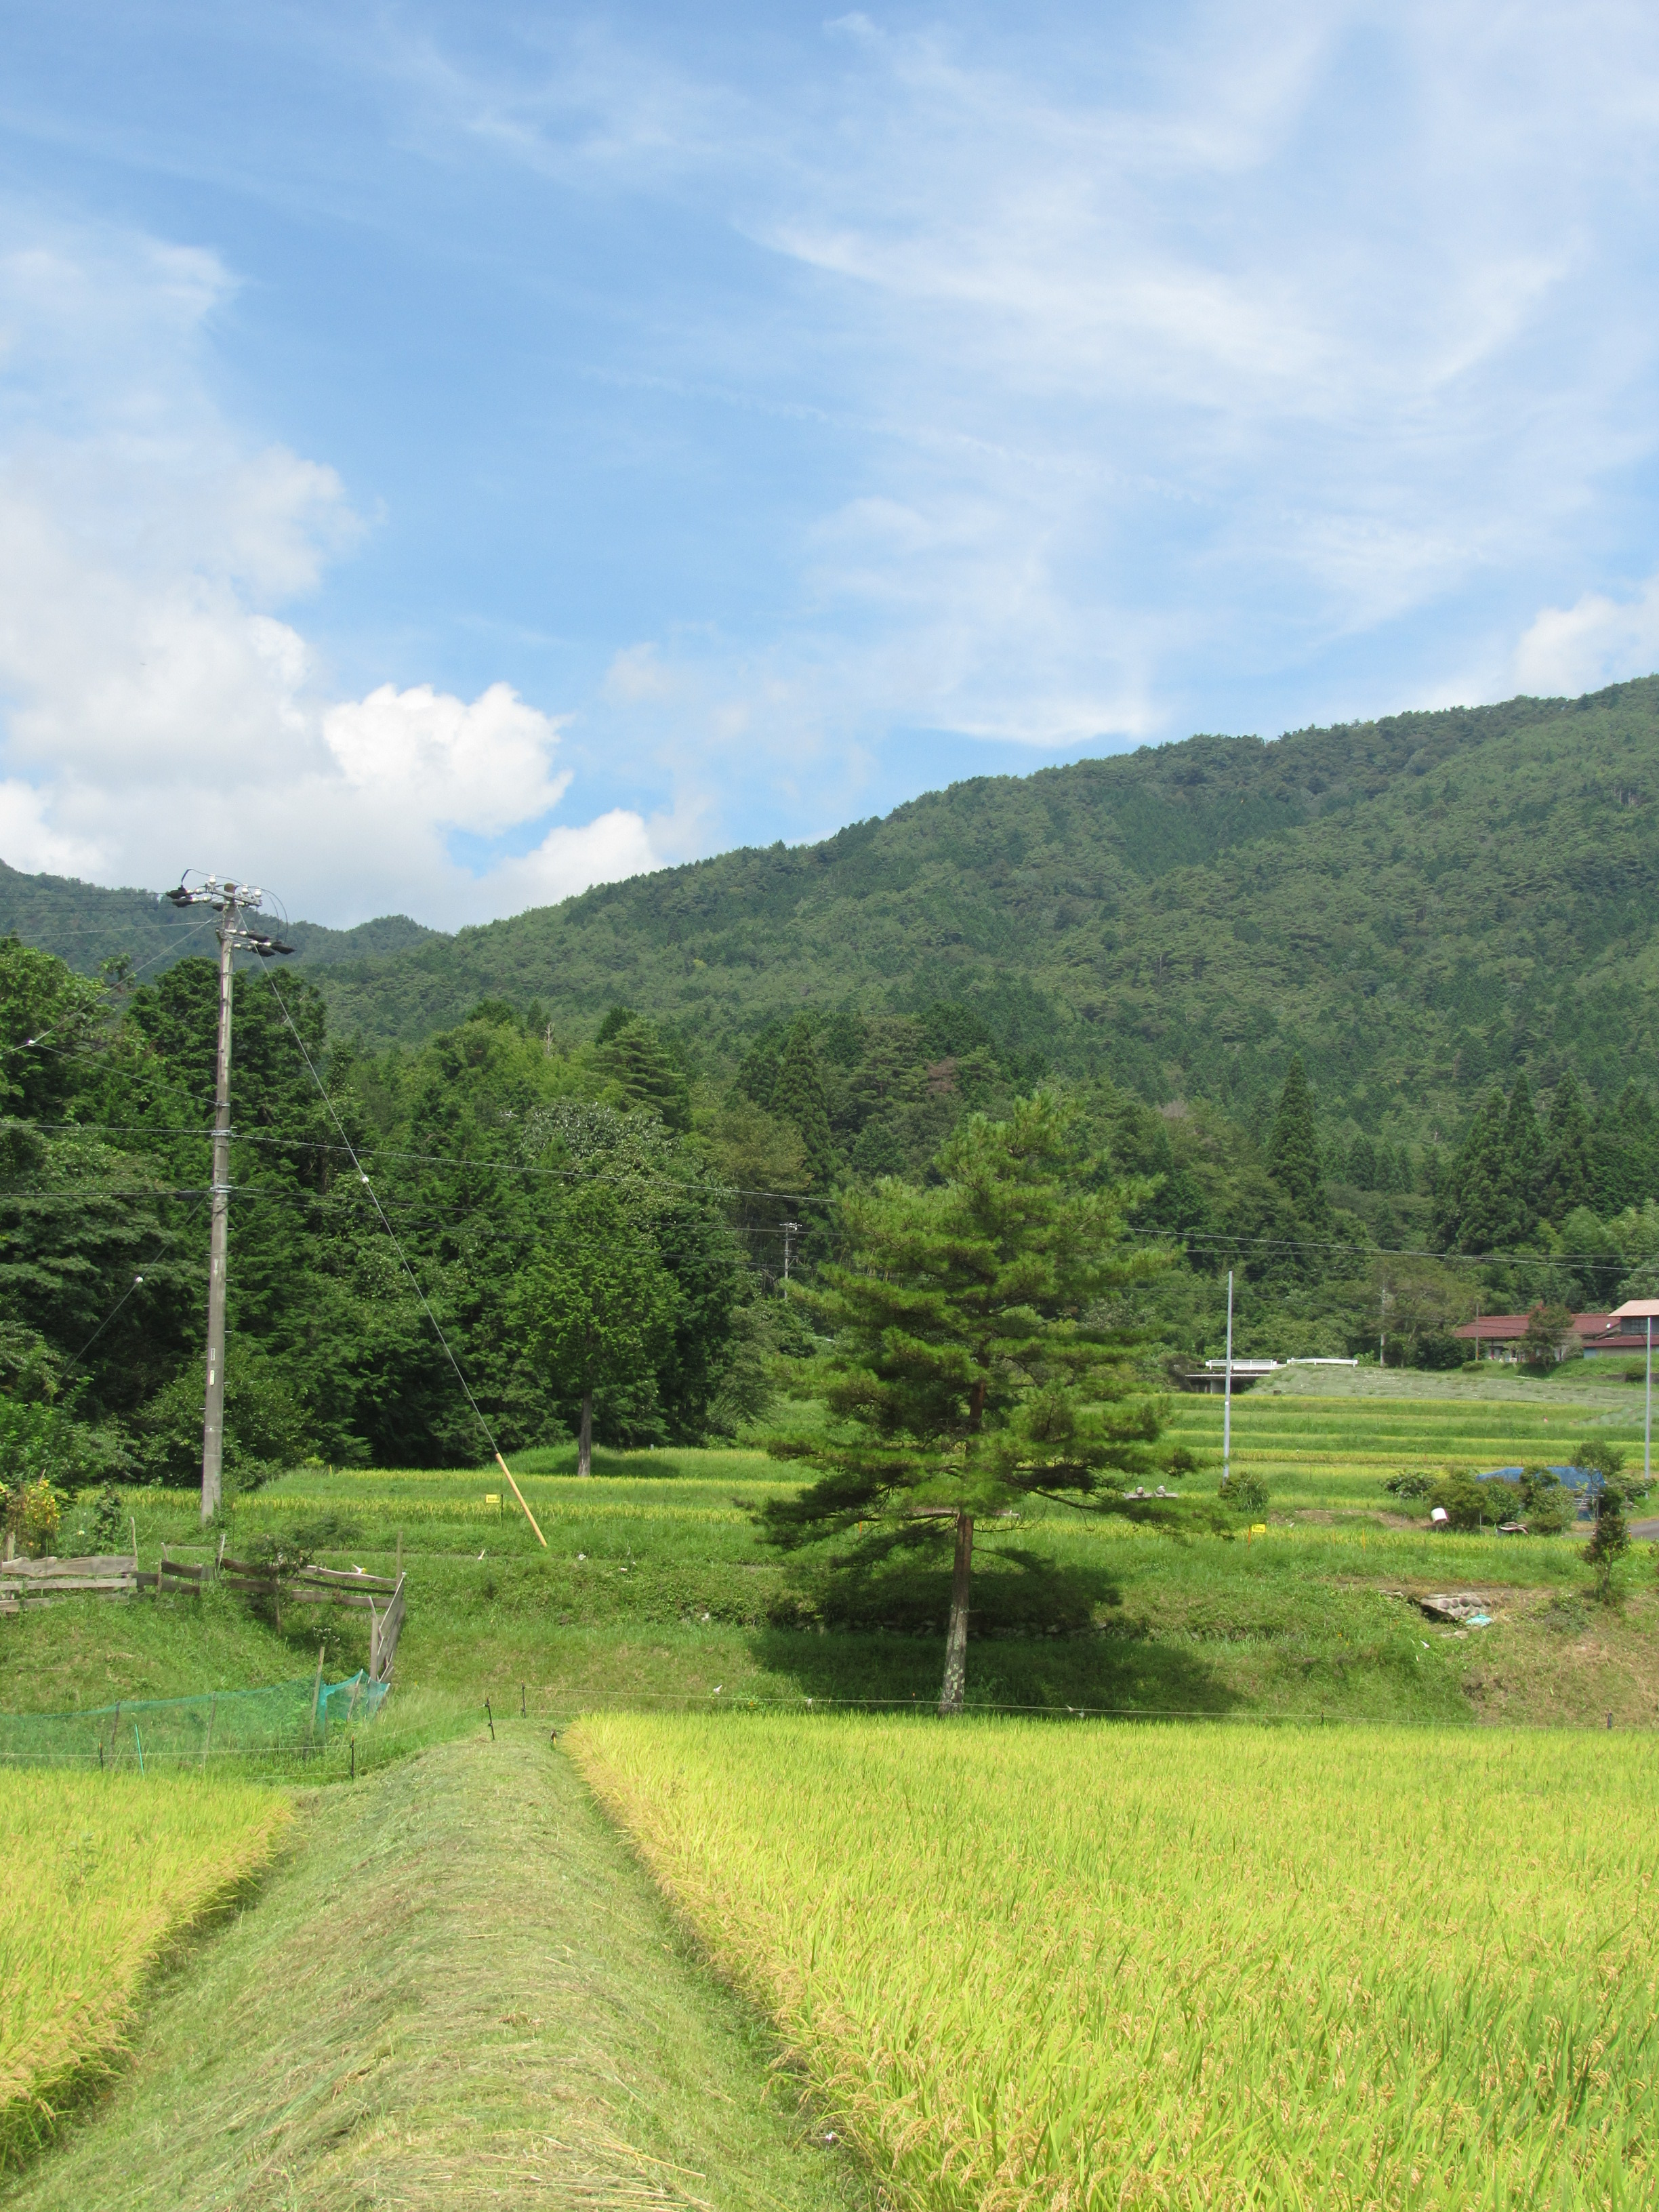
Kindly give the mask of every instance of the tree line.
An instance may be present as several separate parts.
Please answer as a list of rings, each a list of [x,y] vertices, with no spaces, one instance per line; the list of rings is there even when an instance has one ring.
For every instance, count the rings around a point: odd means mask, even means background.
[[[331,1030],[324,1000],[303,975],[254,970],[235,978],[228,1471],[233,1484],[312,1455],[336,1464],[449,1465],[549,1442],[679,1443],[741,1434],[771,1403],[780,1358],[814,1352],[811,1316],[778,1294],[787,1249],[811,1281],[844,1261],[866,1194],[890,1176],[918,1191],[940,1188],[946,1149],[975,1119],[1006,1124],[1039,1085],[1064,1098],[1077,1145],[1121,1182],[1122,1238],[1168,1263],[1110,1285],[1113,1324],[1134,1334],[1142,1366],[1218,1351],[1227,1269],[1234,1270],[1239,1348],[1282,1353],[1356,1352],[1434,1364],[1465,1356],[1450,1332],[1476,1305],[1609,1303],[1659,1280],[1659,1139],[1650,1103],[1633,1085],[1597,1107],[1567,1077],[1539,1115],[1523,1079],[1481,1102],[1456,1146],[1419,1152],[1346,1135],[1340,1102],[1317,1101],[1297,1058],[1259,1135],[1211,1101],[1151,1103],[1101,1076],[1059,1083],[969,1006],[940,1000],[915,1015],[799,1014],[757,1030],[728,1064],[712,1067],[672,1030],[619,1004],[580,1036],[537,1006],[488,999],[422,1043],[372,1052]],[[0,941],[0,1418],[11,1461],[187,1482],[198,1462],[216,983],[211,963],[188,959],[149,983],[115,963],[94,979],[14,939]],[[434,1317],[466,1381],[469,1401],[436,1338]]]

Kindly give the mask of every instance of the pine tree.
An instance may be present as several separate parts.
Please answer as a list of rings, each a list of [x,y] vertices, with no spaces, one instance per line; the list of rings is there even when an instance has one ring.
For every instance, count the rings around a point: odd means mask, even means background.
[[[803,1016],[793,1024],[778,1064],[777,1074],[769,1101],[769,1111],[794,1125],[801,1139],[813,1190],[822,1193],[834,1185],[836,1158],[831,1133],[823,1081],[810,1026]]]
[[[760,1516],[769,1539],[787,1548],[855,1531],[860,1551],[953,1537],[954,1557],[941,1714],[962,1710],[975,1522],[1036,1497],[1122,1510],[1129,1485],[1190,1461],[1157,1451],[1163,1408],[1138,1389],[1120,1337],[1097,1315],[1103,1293],[1158,1270],[1157,1255],[1123,1249],[1122,1223],[1134,1186],[1084,1188],[1068,1113],[1042,1093],[1018,1103],[1005,1124],[975,1117],[962,1124],[937,1156],[942,1186],[918,1190],[891,1180],[847,1195],[841,1208],[842,1259],[824,1267],[807,1301],[836,1349],[796,1370],[795,1393],[825,1405],[825,1425],[769,1443],[774,1456],[817,1469],[817,1479],[796,1498],[771,1501]]]
[[[779,1070],[779,1050],[775,1035],[769,1030],[750,1047],[739,1066],[734,1084],[738,1092],[764,1110],[771,1111]]]
[[[596,1061],[605,1075],[618,1084],[632,1106],[646,1106],[658,1113],[666,1127],[683,1134],[690,1127],[690,1091],[687,1079],[653,1023],[626,1014],[620,1024],[603,1030]]]
[[[1476,1253],[1504,1249],[1511,1237],[1512,1200],[1504,1139],[1507,1117],[1503,1093],[1495,1087],[1476,1114],[1459,1152],[1442,1177],[1436,1207],[1437,1225],[1443,1242],[1450,1249]]]
[[[1267,1164],[1270,1173],[1306,1221],[1318,1221],[1328,1209],[1322,1179],[1320,1154],[1311,1100],[1300,1054],[1293,1057],[1279,1099],[1267,1146]]]
[[[1593,1135],[1595,1212],[1603,1221],[1610,1220],[1629,1206],[1639,1206],[1650,1189],[1649,1154],[1653,1133],[1652,1109],[1645,1093],[1628,1079],[1618,1098],[1605,1100],[1596,1116]]]
[[[1553,1222],[1560,1223],[1575,1206],[1592,1205],[1595,1195],[1594,1145],[1589,1120],[1576,1079],[1569,1070],[1556,1087],[1552,1101],[1545,1145],[1540,1197],[1542,1212]]]
[[[1510,1188],[1510,1231],[1506,1243],[1523,1242],[1537,1227],[1542,1196],[1543,1140],[1524,1070],[1518,1074],[1508,1103],[1503,1139]]]

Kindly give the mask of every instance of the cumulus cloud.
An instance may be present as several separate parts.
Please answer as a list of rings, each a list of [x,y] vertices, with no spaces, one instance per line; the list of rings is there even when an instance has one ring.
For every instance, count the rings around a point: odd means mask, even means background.
[[[157,887],[183,865],[209,866],[267,883],[295,913],[337,922],[395,908],[447,925],[485,918],[655,865],[652,833],[639,814],[611,809],[587,825],[548,824],[572,777],[556,764],[562,724],[498,682],[469,702],[425,685],[380,684],[360,700],[333,697],[292,607],[361,532],[340,480],[326,465],[241,437],[210,393],[198,366],[204,325],[233,285],[213,257],[108,235],[25,240],[0,259],[0,856],[15,866]],[[454,857],[458,834],[483,850],[476,872]]]
[[[1601,593],[1586,593],[1569,608],[1543,608],[1525,631],[1514,654],[1514,681],[1517,690],[1543,696],[1573,696],[1635,677],[1651,674],[1659,665],[1659,577],[1651,577],[1632,599],[1620,600]]]

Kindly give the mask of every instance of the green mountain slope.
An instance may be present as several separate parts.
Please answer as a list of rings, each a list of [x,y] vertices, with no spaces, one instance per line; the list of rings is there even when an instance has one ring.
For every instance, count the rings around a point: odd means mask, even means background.
[[[1656,1070],[1654,988],[1659,971],[1659,679],[1645,679],[1574,702],[1524,701],[1291,734],[1274,742],[1208,737],[1033,775],[966,781],[809,848],[740,850],[360,964],[341,963],[321,978],[336,1024],[374,1041],[421,1036],[488,994],[542,1002],[574,1026],[620,1000],[674,1024],[690,1047],[724,1059],[768,1020],[805,1008],[908,1011],[951,998],[974,1006],[1008,1049],[1044,1052],[1062,1069],[1107,1071],[1154,1100],[1207,1094],[1243,1109],[1266,1098],[1299,1048],[1317,1090],[1345,1097],[1362,1127],[1397,1121],[1423,1136],[1456,1119],[1477,1086],[1521,1065],[1547,1087],[1569,1063],[1597,1095]]]
[[[163,972],[177,960],[212,946],[203,914],[176,909],[154,891],[99,887],[56,875],[21,873],[0,861],[0,935],[13,934],[60,957],[80,972],[92,975],[106,957],[125,953],[151,975]],[[300,921],[285,931],[299,963],[314,965],[382,956],[416,945],[434,933],[406,916],[382,917],[343,932]]]
[[[739,850],[445,938],[400,919],[343,933],[296,928],[339,1030],[375,1044],[424,1038],[487,997],[539,1005],[574,1038],[618,1000],[669,1024],[693,1060],[729,1066],[760,1028],[798,1012],[915,1012],[947,999],[975,1008],[1009,1054],[1042,1054],[1062,1071],[1108,1073],[1154,1102],[1206,1095],[1254,1119],[1300,1048],[1316,1092],[1367,1127],[1425,1139],[1457,1123],[1479,1089],[1522,1066],[1545,1090],[1570,1065],[1596,1097],[1658,1074],[1659,678],[1571,702],[1524,700],[1257,739],[1205,737],[1032,775],[967,781],[810,847]],[[180,925],[142,894],[102,891],[0,872],[0,922],[89,968],[87,945],[144,951]]]

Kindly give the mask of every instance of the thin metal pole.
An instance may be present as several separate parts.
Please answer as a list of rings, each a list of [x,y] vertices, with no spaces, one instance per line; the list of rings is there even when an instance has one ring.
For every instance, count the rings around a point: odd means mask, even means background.
[[[1230,1476],[1231,1428],[1233,1329],[1233,1270],[1229,1270],[1227,1289],[1227,1316],[1225,1364],[1224,1383],[1224,1464],[1222,1487],[1226,1487]]]
[[[1650,1313],[1646,1318],[1646,1355],[1644,1439],[1644,1482],[1651,1484],[1652,1377],[1653,1317]]]
[[[219,1002],[212,1168],[207,1358],[202,1468],[201,1519],[205,1525],[216,1516],[222,1499],[229,1170],[231,1037],[233,996],[232,962],[238,922],[237,904],[233,897],[228,898],[220,916]]]

